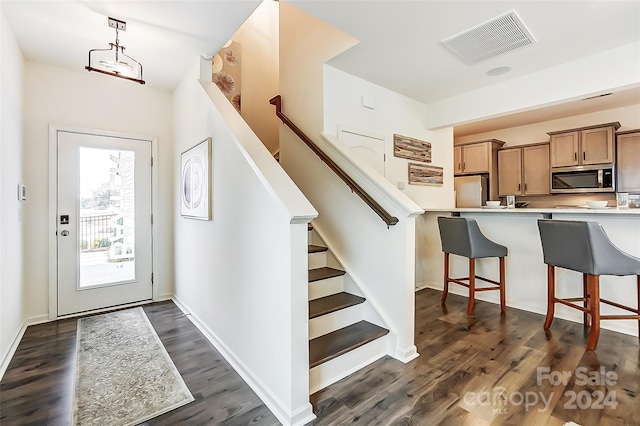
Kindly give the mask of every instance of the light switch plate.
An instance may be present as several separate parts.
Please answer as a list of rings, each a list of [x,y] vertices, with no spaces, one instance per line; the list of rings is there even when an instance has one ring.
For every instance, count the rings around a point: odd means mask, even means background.
[[[18,184],[18,200],[21,201],[25,201],[27,200],[26,191],[26,186],[22,184]]]

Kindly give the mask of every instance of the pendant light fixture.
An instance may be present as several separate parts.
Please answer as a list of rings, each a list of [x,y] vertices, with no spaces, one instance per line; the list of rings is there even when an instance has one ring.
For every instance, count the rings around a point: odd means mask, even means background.
[[[126,31],[126,22],[109,17],[108,22],[109,27],[114,28],[116,32],[116,38],[115,43],[109,43],[110,49],[93,49],[89,51],[88,65],[84,68],[89,71],[94,71],[105,74],[144,84],[142,65],[137,61],[124,53],[125,47],[120,45],[118,35],[119,30]]]

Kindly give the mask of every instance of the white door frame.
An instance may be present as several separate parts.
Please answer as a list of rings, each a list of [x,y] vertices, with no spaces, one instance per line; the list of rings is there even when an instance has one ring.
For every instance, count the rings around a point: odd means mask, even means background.
[[[95,129],[82,128],[55,124],[49,124],[49,200],[48,204],[49,260],[49,319],[54,320],[58,318],[57,264],[58,254],[56,229],[57,231],[57,177],[58,169],[57,146],[57,133],[61,131],[90,134],[103,136],[142,140],[151,142],[151,152],[153,164],[151,171],[151,183],[152,187],[151,202],[152,217],[157,217],[158,183],[158,173],[156,164],[157,154],[157,137],[150,137],[142,135],[124,133]],[[157,283],[156,262],[152,260],[152,272],[155,280],[152,286],[152,301],[159,301],[159,287]],[[155,256],[158,252],[157,246],[158,240],[156,226],[152,223],[152,251]]]

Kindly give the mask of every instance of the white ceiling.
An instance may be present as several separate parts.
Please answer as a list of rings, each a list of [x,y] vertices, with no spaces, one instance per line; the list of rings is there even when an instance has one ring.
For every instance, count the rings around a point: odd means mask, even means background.
[[[332,66],[389,89],[426,103],[487,86],[640,40],[640,1],[538,1],[458,1],[288,0],[294,5],[359,39],[360,43],[329,62]],[[115,37],[115,31],[107,26],[107,16],[127,21],[127,31],[120,34],[120,41],[127,49],[127,53],[142,63],[147,84],[172,90],[198,55],[214,53],[230,38],[261,1],[257,0],[136,1],[56,0],[33,1],[25,0],[1,0],[2,12],[11,26],[26,59],[71,69],[84,69],[89,49],[106,47]],[[537,43],[473,65],[465,64],[440,44],[441,40],[502,14],[514,9],[536,39]],[[608,108],[640,102],[639,90],[620,96],[611,96],[593,104],[589,108]],[[488,77],[485,72],[498,65],[510,65],[513,71],[497,77]],[[520,124],[537,120],[527,112],[509,117]],[[457,131],[476,132],[471,124]],[[575,104],[563,112],[576,115]],[[563,114],[561,105],[551,113]],[[544,116],[546,110],[538,110],[538,117]],[[494,122],[489,119],[484,130]]]
[[[640,40],[640,1],[385,1],[328,1],[290,0],[292,4],[361,40],[359,44],[328,62],[332,66],[425,103],[429,103],[544,69]],[[514,9],[536,39],[536,43],[473,65],[468,65],[448,51],[440,41],[505,13]],[[512,71],[499,77],[490,77],[485,74],[489,69],[503,65],[511,65]]]
[[[148,84],[168,90],[172,90],[200,55],[216,53],[236,31],[259,4],[261,0],[169,1],[103,1],[91,0],[77,1],[69,0],[21,1],[1,0],[2,10],[14,33],[25,59],[71,69],[83,70],[87,63],[89,50],[95,48],[108,48],[108,43],[115,41],[115,30],[108,27],[107,18],[112,17],[127,22],[127,29],[119,35],[121,44],[125,46],[127,54],[139,61],[143,66],[144,78]]]

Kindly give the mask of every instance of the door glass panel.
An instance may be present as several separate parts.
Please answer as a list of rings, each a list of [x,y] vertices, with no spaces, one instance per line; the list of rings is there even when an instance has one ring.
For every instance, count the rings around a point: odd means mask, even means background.
[[[134,174],[135,152],[126,150],[114,150],[85,147],[79,147],[79,192],[80,218],[78,226],[79,244],[79,289],[128,282],[135,280]]]

